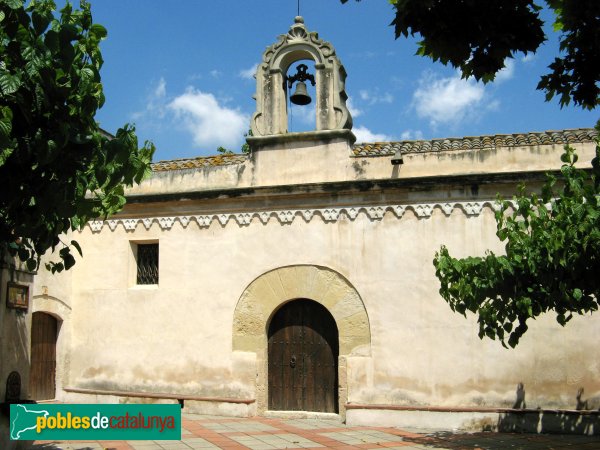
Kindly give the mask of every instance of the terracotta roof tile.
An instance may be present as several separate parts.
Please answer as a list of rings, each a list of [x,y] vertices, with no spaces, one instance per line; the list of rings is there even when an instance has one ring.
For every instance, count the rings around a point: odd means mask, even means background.
[[[594,140],[598,134],[594,129],[588,128],[531,133],[496,135],[441,139],[409,141],[367,143],[355,144],[353,148],[353,156],[360,157],[392,156],[398,148],[403,154],[478,149],[491,149],[499,147],[529,146],[589,142]]]
[[[472,150],[492,149],[500,147],[528,146],[590,142],[595,140],[598,134],[593,128],[582,128],[568,130],[539,132],[535,133],[507,134],[426,140],[366,143],[354,144],[352,157],[369,157],[392,156],[398,148],[405,154],[461,150]],[[249,158],[247,154],[221,154],[214,156],[162,161],[152,164],[152,170],[156,172],[192,169],[242,164]]]
[[[181,159],[162,161],[152,164],[152,170],[156,172],[177,170],[194,169],[215,166],[225,166],[229,165],[240,164],[247,160],[248,155],[240,154],[222,154],[214,156],[193,158],[189,159]]]

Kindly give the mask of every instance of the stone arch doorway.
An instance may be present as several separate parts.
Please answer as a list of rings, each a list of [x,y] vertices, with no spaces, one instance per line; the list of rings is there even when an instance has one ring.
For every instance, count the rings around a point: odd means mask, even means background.
[[[338,412],[344,418],[348,391],[347,378],[347,363],[349,357],[363,357],[371,355],[371,338],[369,318],[364,304],[357,290],[343,275],[327,267],[312,265],[295,265],[274,269],[259,276],[246,287],[237,304],[234,312],[232,336],[232,348],[235,352],[254,354],[256,363],[256,390],[257,412],[262,415],[269,409],[268,398],[268,331],[273,317],[281,307],[294,299],[310,299],[322,305],[332,316],[337,326],[339,339],[338,374]]]
[[[51,315],[43,312],[34,312],[32,316],[31,339],[31,365],[29,381],[29,391],[30,397],[34,400],[43,400],[54,399],[56,395],[56,347],[59,325],[57,319]]]
[[[269,410],[308,411],[332,413],[338,413],[338,365],[339,347],[337,326],[333,317],[326,308],[314,301],[307,299],[297,299],[283,305],[273,316],[269,325],[268,336],[268,392]]]

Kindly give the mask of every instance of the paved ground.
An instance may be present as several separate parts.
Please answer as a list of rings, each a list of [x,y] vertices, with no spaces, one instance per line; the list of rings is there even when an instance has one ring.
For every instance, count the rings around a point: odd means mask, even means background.
[[[442,432],[409,431],[392,428],[360,427],[348,427],[338,422],[306,419],[290,420],[259,418],[243,419],[182,414],[182,441],[57,442],[36,441],[31,450],[151,450],[228,449],[247,449],[258,450],[292,448],[378,449],[382,448],[404,450],[424,449],[480,450],[554,449],[587,450],[600,449],[600,437],[498,433],[461,434]]]

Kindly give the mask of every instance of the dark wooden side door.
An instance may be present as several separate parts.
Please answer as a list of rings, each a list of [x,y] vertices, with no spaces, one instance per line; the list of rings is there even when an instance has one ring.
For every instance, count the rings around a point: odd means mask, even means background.
[[[33,400],[43,400],[55,398],[56,349],[57,331],[58,328],[56,319],[48,314],[40,312],[35,312],[32,316],[31,341],[31,364],[29,390],[30,395]]]
[[[338,357],[339,353],[338,332],[335,320],[326,308],[314,301],[306,299],[299,299],[287,303],[276,312],[270,323],[268,337],[268,384],[269,410],[289,410],[327,412],[338,412]]]

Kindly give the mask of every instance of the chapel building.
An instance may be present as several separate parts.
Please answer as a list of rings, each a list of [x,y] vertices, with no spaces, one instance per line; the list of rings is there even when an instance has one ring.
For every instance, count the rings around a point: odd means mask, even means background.
[[[398,142],[355,143],[345,85],[346,73],[333,46],[309,30],[298,16],[287,33],[265,51],[256,73],[256,110],[251,120],[250,153],[155,162],[151,177],[127,192],[127,206],[115,217],[90,222],[72,235],[85,254],[70,271],[54,275],[41,270],[34,278],[3,269],[1,282],[16,281],[31,287],[29,311],[19,319],[26,330],[20,338],[26,363],[10,353],[3,338],[1,381],[14,371],[21,372],[23,395],[38,400],[53,398],[67,402],[179,402],[187,412],[236,416],[338,417],[350,424],[465,429],[551,429],[555,424],[567,432],[598,432],[598,415],[577,412],[579,402],[586,399],[589,410],[600,408],[600,354],[597,343],[600,316],[576,317],[563,329],[550,313],[533,322],[516,349],[504,349],[497,341],[479,340],[476,317],[457,315],[441,298],[432,260],[443,244],[457,257],[505,251],[496,234],[496,194],[511,199],[519,182],[538,190],[549,171],[559,171],[564,144],[574,146],[583,167],[594,158],[596,131],[585,129]],[[288,132],[289,95],[314,81],[315,131]],[[18,332],[11,324],[17,313],[4,307],[6,290],[3,284],[1,314],[4,335]]]

